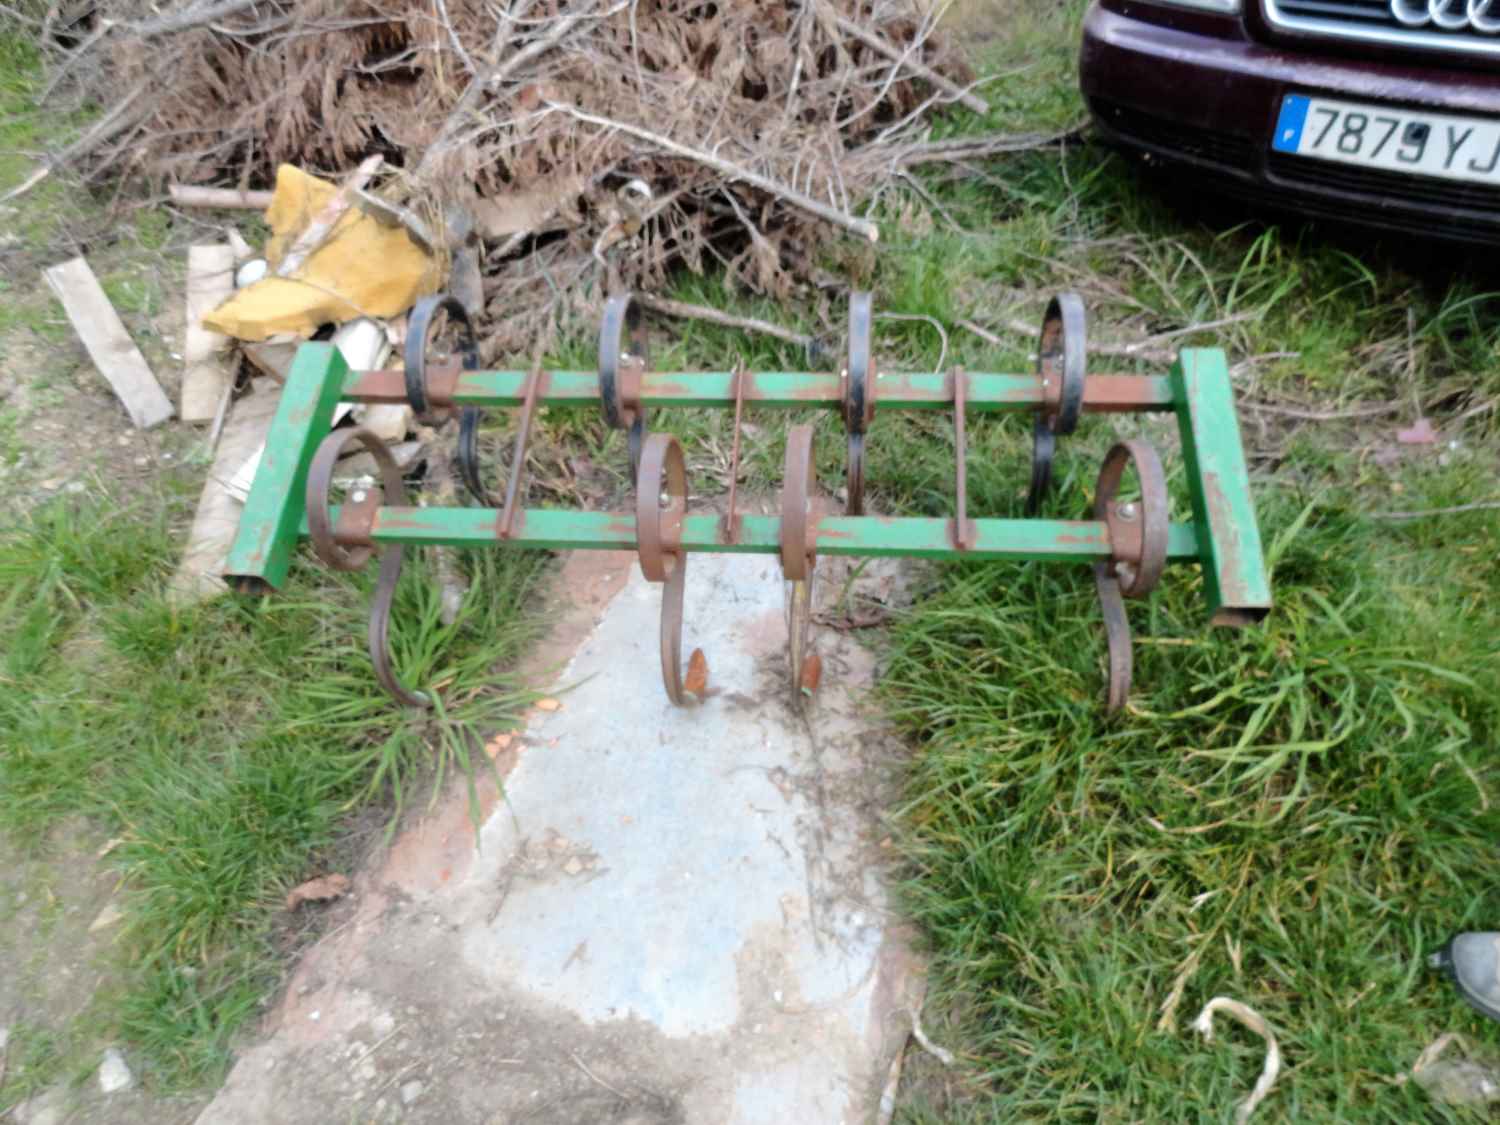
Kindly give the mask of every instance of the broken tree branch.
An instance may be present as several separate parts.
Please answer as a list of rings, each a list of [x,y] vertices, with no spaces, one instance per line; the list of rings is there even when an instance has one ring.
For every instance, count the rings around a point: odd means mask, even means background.
[[[171,184],[168,189],[171,199],[180,206],[227,209],[264,210],[269,207],[273,196],[272,191],[254,191],[191,185]]]
[[[891,167],[906,168],[921,164],[968,160],[1008,153],[1034,150],[1056,146],[1083,137],[1083,125],[1056,133],[1001,134],[956,138],[951,140],[931,142],[916,142],[894,147],[888,156]],[[856,157],[864,150],[855,150]]]
[[[873,243],[879,240],[879,228],[875,223],[855,217],[822,203],[791,186],[779,183],[759,173],[638,126],[586,112],[571,105],[548,101],[544,103],[548,108],[565,113],[580,121],[604,128],[617,130],[673,154],[693,161],[711,169],[730,180],[743,182],[766,192],[810,214],[860,235]]]
[[[726,327],[761,333],[805,348],[813,344],[813,337],[763,320],[733,315],[711,308],[645,294],[637,294],[635,299],[645,308],[665,315],[688,319],[696,319]]]

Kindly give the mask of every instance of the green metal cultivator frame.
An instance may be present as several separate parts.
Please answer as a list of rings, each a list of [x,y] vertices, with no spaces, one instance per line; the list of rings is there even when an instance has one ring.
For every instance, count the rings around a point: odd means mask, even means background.
[[[1211,624],[1243,627],[1265,616],[1271,602],[1225,358],[1218,349],[1185,349],[1167,376],[1087,374],[1084,305],[1071,293],[1053,300],[1043,321],[1036,374],[878,372],[873,359],[870,296],[851,297],[847,358],[841,370],[824,372],[656,371],[651,368],[636,304],[626,295],[606,303],[597,370],[479,370],[474,335],[459,303],[445,296],[424,299],[409,318],[404,370],[350,371],[332,344],[305,343],[293,363],[225,570],[241,591],[265,592],[283,585],[299,539],[309,537],[319,558],[337,569],[358,569],[380,550],[380,567],[368,639],[378,678],[397,700],[416,707],[431,701],[399,680],[389,658],[386,634],[405,546],[635,550],[646,579],[663,584],[662,663],[666,692],[675,704],[689,702],[680,655],[684,575],[690,553],[712,551],[778,555],[789,583],[789,670],[795,702],[817,685],[816,658],[809,647],[810,583],[818,556],[899,556],[955,560],[1049,560],[1093,565],[1109,648],[1108,706],[1123,707],[1131,684],[1131,641],[1123,599],[1148,594],[1168,563],[1198,563]],[[793,426],[787,444],[780,515],[740,514],[733,482],[724,513],[689,514],[684,456],[675,437],[647,429],[648,411],[672,406],[734,410],[731,482],[737,477],[743,410],[820,407],[839,412],[848,438],[845,515],[816,515],[811,425]],[[633,513],[520,508],[518,502],[531,423],[537,406],[594,408],[628,436],[637,498]],[[955,515],[952,519],[877,516],[864,514],[864,445],[884,416],[903,409],[952,412],[955,438]],[[1083,412],[1172,412],[1177,418],[1194,518],[1171,523],[1164,473],[1153,447],[1139,439],[1116,444],[1103,463],[1090,520],[1034,518],[1049,484],[1057,439],[1072,432]],[[420,416],[456,409],[461,413],[456,466],[478,506],[420,507],[410,502],[401,473],[381,440],[360,427],[328,431],[337,403],[410,403]],[[966,424],[977,416],[1018,411],[1035,415],[1032,478],[1026,519],[971,518],[966,508]],[[480,410],[501,407],[521,409],[505,492],[493,497],[482,482],[476,440]],[[366,446],[380,467],[380,486],[355,490],[341,506],[329,506],[334,463],[352,442]],[[1117,501],[1125,474],[1133,468],[1138,499]]]

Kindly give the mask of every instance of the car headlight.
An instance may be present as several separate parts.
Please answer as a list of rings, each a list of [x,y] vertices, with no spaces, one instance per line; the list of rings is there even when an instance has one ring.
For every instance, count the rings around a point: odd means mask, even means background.
[[[1242,0],[1145,0],[1149,3],[1165,6],[1171,6],[1227,14],[1239,14],[1242,6]]]

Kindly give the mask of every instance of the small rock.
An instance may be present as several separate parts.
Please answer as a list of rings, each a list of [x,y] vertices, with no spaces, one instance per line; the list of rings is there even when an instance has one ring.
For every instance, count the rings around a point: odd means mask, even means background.
[[[564,871],[571,876],[576,876],[584,869],[584,865],[578,857],[574,856],[567,861],[563,868]]]
[[[54,478],[40,482],[40,487],[45,490],[54,491],[62,485],[62,480],[58,478]]]
[[[62,1125],[67,1115],[67,1092],[61,1088],[53,1088],[36,1095],[13,1109],[12,1114],[18,1125]]]
[[[423,1082],[413,1080],[402,1085],[400,1089],[400,1096],[404,1105],[410,1106],[420,1097],[424,1090]]]
[[[133,1084],[133,1076],[119,1050],[112,1047],[105,1051],[98,1073],[99,1084],[104,1093],[109,1094],[130,1088]]]

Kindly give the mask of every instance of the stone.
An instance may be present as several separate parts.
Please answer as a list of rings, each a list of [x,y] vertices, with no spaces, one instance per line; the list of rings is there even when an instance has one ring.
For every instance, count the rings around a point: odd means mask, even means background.
[[[130,1088],[134,1082],[134,1078],[118,1048],[110,1047],[105,1052],[97,1074],[100,1087],[104,1093],[109,1094]]]
[[[43,1091],[12,1109],[12,1116],[18,1125],[62,1125],[67,1116],[67,1092],[59,1087]]]
[[[400,1089],[400,1097],[404,1105],[410,1106],[420,1097],[424,1090],[424,1084],[420,1081],[414,1080],[403,1084]]]

